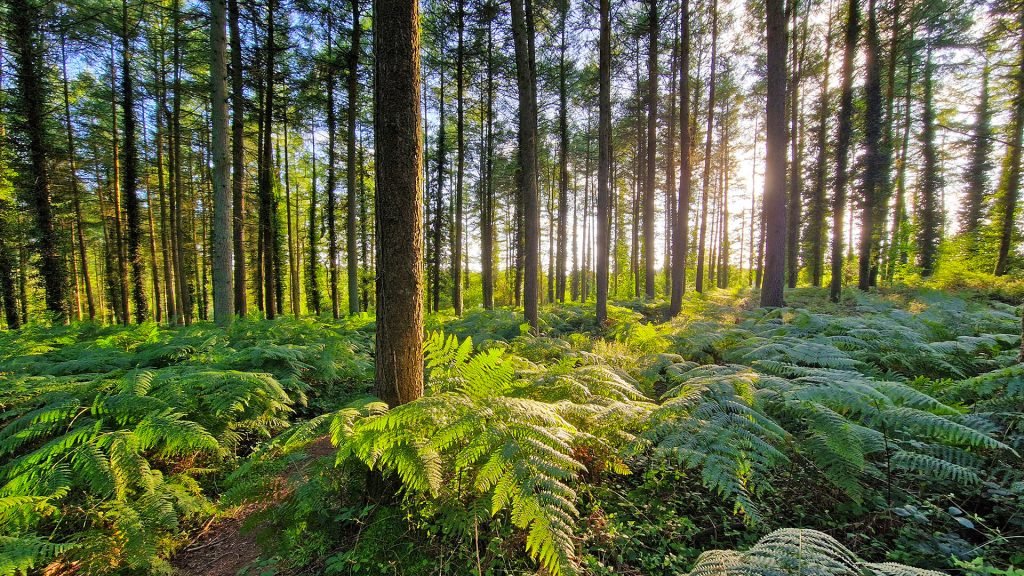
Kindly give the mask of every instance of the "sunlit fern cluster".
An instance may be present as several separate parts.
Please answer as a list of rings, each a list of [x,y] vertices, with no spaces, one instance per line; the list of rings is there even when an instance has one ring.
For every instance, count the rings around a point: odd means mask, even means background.
[[[167,535],[178,531],[180,518],[211,509],[197,481],[251,446],[287,427],[294,407],[304,404],[308,384],[342,378],[365,379],[371,365],[360,347],[371,338],[354,335],[352,326],[334,325],[325,333],[315,321],[285,321],[278,323],[240,322],[227,331],[206,324],[170,331],[148,324],[130,327],[101,327],[89,324],[48,327],[29,325],[21,335],[0,335],[18,354],[5,353],[0,361],[0,559],[0,574],[20,573],[59,557],[88,573],[116,572],[151,573],[166,571]],[[66,530],[74,528],[74,538],[67,538]]]
[[[829,535],[814,530],[782,529],[766,535],[747,551],[715,550],[703,552],[688,576],[941,576],[939,572],[914,568],[897,563],[871,563],[862,561],[852,552]]]

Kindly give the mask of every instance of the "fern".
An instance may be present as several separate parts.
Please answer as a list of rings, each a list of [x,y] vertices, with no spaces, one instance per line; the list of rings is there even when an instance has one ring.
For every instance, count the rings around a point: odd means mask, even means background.
[[[940,576],[940,573],[892,563],[875,564],[863,562],[856,555],[830,536],[814,530],[780,529],[765,536],[746,552],[714,550],[702,554],[687,576],[802,576],[806,575],[823,576]]]

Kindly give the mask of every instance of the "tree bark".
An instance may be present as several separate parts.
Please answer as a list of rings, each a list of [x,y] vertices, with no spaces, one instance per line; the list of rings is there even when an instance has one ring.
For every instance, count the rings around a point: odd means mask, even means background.
[[[532,0],[511,0],[512,25],[517,75],[519,110],[519,184],[524,222],[524,289],[523,302],[526,320],[534,332],[539,331],[539,292],[538,288],[539,240],[539,204],[537,184],[537,110],[533,12]]]
[[[419,15],[417,0],[374,0],[375,27],[388,33],[374,35],[374,51],[376,58],[374,90],[375,107],[376,177],[375,212],[379,234],[388,241],[378,243],[376,362],[375,394],[392,407],[421,397],[423,390],[422,332],[423,328],[422,292],[422,204],[421,191],[422,133],[420,129]]]
[[[244,150],[245,152],[243,75],[238,0],[228,0],[228,13],[230,32],[230,45],[231,101],[232,117],[231,121],[232,139],[231,175],[232,215],[233,287],[233,296],[234,312],[242,318],[248,313],[246,284],[245,223],[245,201],[243,184],[245,175]]]
[[[865,54],[866,78],[864,90],[865,94],[865,151],[862,187],[861,218],[861,232],[858,249],[858,288],[865,291],[870,288],[877,263],[876,239],[877,229],[875,222],[878,203],[881,199],[885,165],[883,157],[883,107],[881,85],[881,60],[876,0],[868,0],[868,14],[865,38],[866,49]]]
[[[456,155],[455,212],[452,232],[453,236],[452,273],[452,295],[453,305],[456,316],[461,316],[463,312],[463,284],[462,267],[464,200],[464,175],[465,153],[464,120],[464,27],[465,12],[464,0],[459,0],[457,8],[457,20],[456,89],[456,125],[457,134]]]
[[[695,289],[698,293],[702,293],[704,288],[708,206],[710,192],[713,127],[716,86],[718,21],[717,0],[712,0],[711,6],[712,30],[712,36],[709,89],[709,100],[707,106],[705,144],[702,178],[701,208],[698,238]],[[783,85],[782,92],[784,96],[785,90],[785,46],[784,44],[781,76]],[[774,80],[769,70],[768,78],[769,84]],[[783,41],[785,44],[785,22],[783,22]],[[783,210],[786,203],[783,197]],[[769,19],[769,29],[771,29],[771,24]]]
[[[832,201],[833,219],[831,261],[830,300],[837,303],[840,299],[843,279],[843,233],[846,199],[846,188],[849,180],[848,167],[848,153],[852,134],[854,61],[860,26],[858,0],[849,0],[847,20],[845,30],[841,84],[840,107],[838,123],[838,133],[835,154],[836,171],[833,186],[833,197]]]
[[[1024,10],[1019,14],[1019,28],[1021,36],[1018,46],[1020,50],[1014,80],[1015,89],[1014,93],[1013,116],[1011,121],[1010,136],[1002,169],[998,193],[1000,208],[1000,239],[996,266],[994,272],[998,277],[1007,273],[1010,248],[1014,242],[1015,218],[1021,183],[1022,144],[1024,146]],[[1024,345],[1022,345],[1022,354],[1024,354]]]
[[[358,282],[359,266],[356,242],[357,229],[356,150],[356,129],[358,106],[358,92],[359,80],[358,76],[361,34],[362,30],[359,0],[351,0],[353,18],[348,59],[347,92],[348,101],[347,114],[347,144],[346,179],[347,188],[346,217],[346,243],[349,315],[359,314],[359,291]]]
[[[691,161],[692,157],[690,123],[690,25],[689,0],[682,0],[680,7],[680,106],[680,166],[677,202],[677,209],[673,215],[675,219],[672,257],[673,261],[672,268],[672,293],[670,305],[670,316],[677,316],[681,310],[682,299],[686,286],[686,270],[689,247],[689,211],[691,190],[690,186],[692,175]]]
[[[655,295],[655,262],[654,255],[655,233],[654,202],[657,169],[656,146],[657,142],[658,88],[658,41],[659,35],[658,12],[658,0],[649,0],[649,41],[648,62],[646,176],[643,205],[643,257],[645,265],[644,284],[644,294],[647,299],[653,299]]]
[[[785,122],[787,33],[784,0],[766,0],[767,40],[766,154],[765,161],[764,211],[766,224],[764,276],[761,291],[760,303],[762,307],[779,307],[783,305],[784,271],[786,228],[785,172],[786,166],[786,129]]]
[[[213,284],[214,320],[219,325],[229,325],[235,311],[232,269],[233,210],[228,145],[228,97],[227,90],[228,74],[226,58],[227,41],[225,28],[226,12],[225,0],[210,0],[211,20],[210,24],[211,58],[210,79],[211,83],[212,157],[213,211]],[[236,146],[240,146],[242,142],[235,142]]]

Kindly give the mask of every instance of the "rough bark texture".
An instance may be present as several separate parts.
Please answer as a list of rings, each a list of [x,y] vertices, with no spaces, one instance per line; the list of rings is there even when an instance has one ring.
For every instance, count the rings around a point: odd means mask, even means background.
[[[523,303],[526,320],[534,331],[538,331],[539,280],[538,276],[540,223],[537,178],[537,113],[536,80],[532,0],[512,0],[512,25],[517,75],[519,120],[518,142],[519,152],[519,186],[524,222],[524,286]]]
[[[332,16],[328,13],[327,20],[327,42],[326,85],[327,96],[326,100],[327,114],[328,147],[326,192],[327,196],[325,209],[326,213],[328,240],[328,260],[329,290],[333,316],[336,320],[340,315],[340,307],[338,289],[338,253],[336,177],[336,139],[337,125],[335,105],[335,65],[333,54]]]
[[[232,192],[230,188],[230,169],[228,147],[228,107],[225,17],[225,0],[210,0],[211,10],[211,69],[210,73],[211,93],[212,147],[211,151],[213,196],[213,283],[214,321],[220,325],[230,324],[235,309],[231,259],[232,255],[233,217]]]
[[[463,309],[463,280],[462,271],[464,200],[465,146],[464,95],[464,18],[465,14],[464,1],[459,0],[457,10],[456,99],[456,126],[457,134],[455,200],[452,239],[452,298],[455,315],[461,316]]]
[[[56,322],[65,323],[68,318],[67,288],[68,284],[65,263],[60,253],[59,238],[54,225],[50,195],[49,146],[45,138],[46,90],[44,85],[43,56],[44,51],[43,40],[37,27],[42,20],[36,4],[28,0],[8,0],[10,24],[12,28],[13,49],[18,86],[20,91],[20,111],[23,116],[29,155],[28,171],[25,177],[38,240],[40,271],[44,286],[46,307]]]
[[[421,272],[423,255],[421,181],[422,145],[419,97],[420,82],[418,1],[414,0],[374,0],[375,29],[388,31],[386,35],[374,34],[374,51],[376,58],[374,93],[375,106],[376,178],[375,212],[379,234],[388,241],[378,243],[376,358],[375,394],[392,407],[421,397],[423,390],[422,332],[423,328],[422,292],[423,284]]]
[[[760,301],[762,307],[778,307],[783,305],[784,269],[786,230],[786,201],[785,192],[786,143],[785,109],[787,36],[784,0],[766,0],[767,33],[767,90],[766,113],[766,151],[765,164],[764,209],[766,224],[764,273]]]
[[[233,299],[235,313],[243,317],[247,314],[246,267],[246,257],[244,247],[244,237],[245,209],[243,183],[245,166],[244,159],[244,103],[240,30],[238,0],[228,0],[231,59],[231,98],[232,118],[231,122],[232,138],[232,179],[231,183],[233,228],[232,229],[232,247],[234,260]]]

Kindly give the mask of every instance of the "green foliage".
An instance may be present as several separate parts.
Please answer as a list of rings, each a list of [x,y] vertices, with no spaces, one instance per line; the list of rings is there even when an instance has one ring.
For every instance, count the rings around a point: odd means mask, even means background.
[[[746,552],[715,550],[703,553],[687,576],[773,576],[813,574],[817,576],[940,576],[940,572],[918,569],[894,563],[869,563],[861,561],[856,555],[827,534],[812,530],[784,529],[768,534]]]

